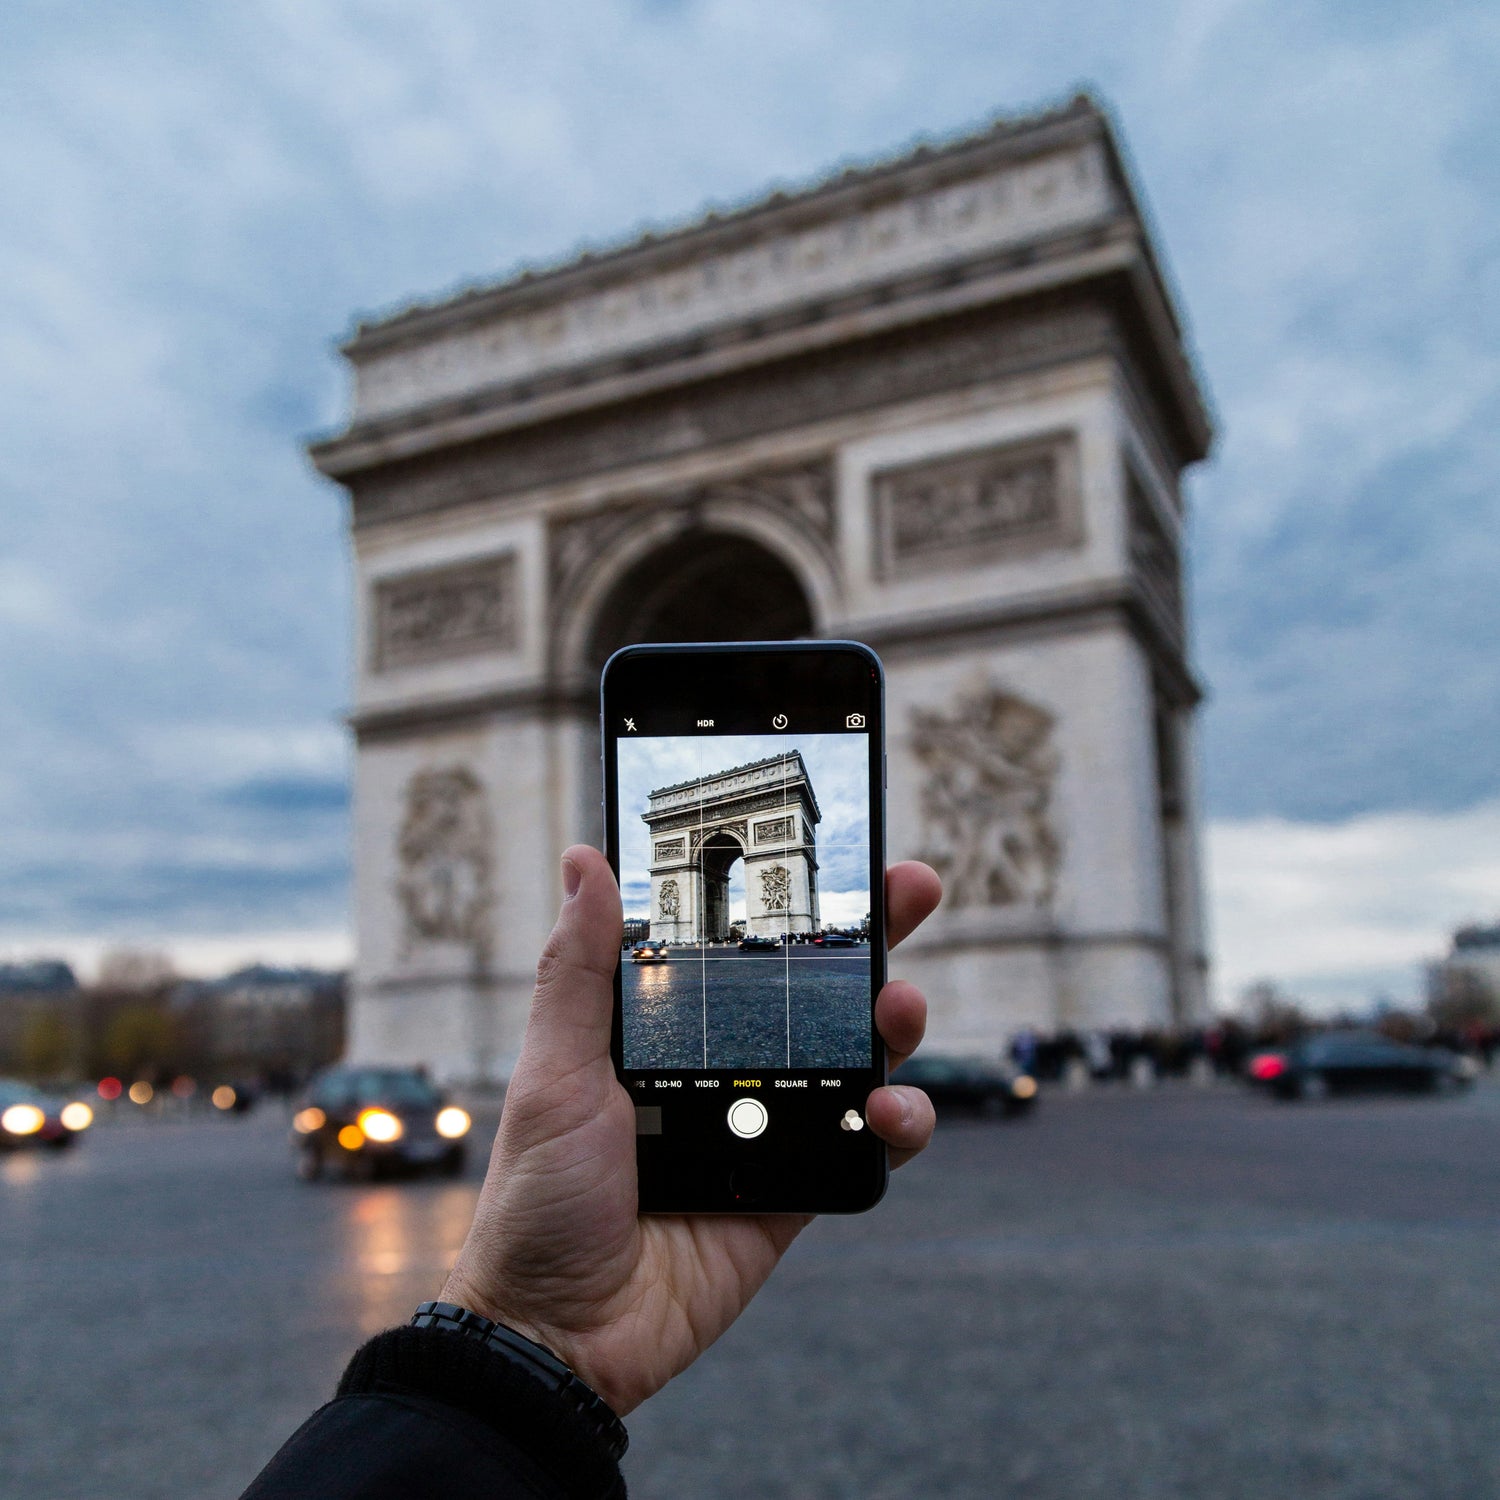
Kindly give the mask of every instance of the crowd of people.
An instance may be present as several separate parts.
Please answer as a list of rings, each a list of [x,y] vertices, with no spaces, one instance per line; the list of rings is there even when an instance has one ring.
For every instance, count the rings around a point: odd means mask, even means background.
[[[1330,1030],[1373,1029],[1400,1041],[1441,1048],[1473,1057],[1488,1070],[1500,1048],[1500,1025],[1476,1022],[1461,1027],[1439,1026],[1424,1014],[1393,1012],[1361,1027],[1346,1019],[1316,1023],[1302,1017],[1280,1017],[1255,1024],[1227,1017],[1205,1027],[1181,1029],[1066,1029],[1047,1035],[1024,1029],[1012,1038],[1009,1048],[1010,1060],[1018,1068],[1044,1082],[1132,1080],[1165,1077],[1239,1077],[1256,1053],[1286,1046],[1308,1035]]]

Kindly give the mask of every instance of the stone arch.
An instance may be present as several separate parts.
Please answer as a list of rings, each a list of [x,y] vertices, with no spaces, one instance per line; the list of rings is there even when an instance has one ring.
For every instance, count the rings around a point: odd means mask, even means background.
[[[842,591],[831,549],[824,533],[775,507],[758,503],[749,484],[692,505],[664,505],[654,513],[646,501],[599,516],[574,577],[558,578],[552,644],[559,679],[581,683],[596,681],[599,668],[612,651],[635,641],[786,639],[823,634],[841,612]],[[717,621],[718,628],[704,635],[699,626]],[[694,608],[714,600],[715,611]]]
[[[822,818],[801,755],[795,750],[747,765],[727,767],[694,780],[653,790],[641,815],[651,832],[652,934],[675,942],[724,941],[729,935],[728,879],[735,863],[743,859],[747,933],[770,937],[819,929],[816,826]]]
[[[730,934],[729,888],[734,864],[745,859],[747,853],[744,841],[733,829],[716,828],[703,839],[697,849],[698,870],[703,892],[703,916],[702,935],[707,941],[718,942],[726,940]]]

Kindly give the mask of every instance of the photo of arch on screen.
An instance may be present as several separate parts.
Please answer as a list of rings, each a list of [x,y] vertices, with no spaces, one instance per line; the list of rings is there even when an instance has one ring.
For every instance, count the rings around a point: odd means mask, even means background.
[[[799,736],[641,737],[617,741],[620,874],[629,941],[623,956],[623,1065],[630,1070],[869,1067],[871,1059],[869,918],[871,912],[868,741],[862,733]]]

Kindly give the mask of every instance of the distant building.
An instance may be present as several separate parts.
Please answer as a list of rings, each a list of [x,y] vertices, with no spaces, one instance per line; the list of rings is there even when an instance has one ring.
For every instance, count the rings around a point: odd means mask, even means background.
[[[1456,1017],[1468,1012],[1473,1019],[1482,1019],[1488,1013],[1490,1019],[1500,1020],[1500,923],[1489,925],[1470,925],[1459,928],[1453,933],[1449,955],[1428,966],[1428,993],[1430,1006],[1445,1008]]]
[[[284,1071],[301,1074],[336,1060],[343,1051],[345,1023],[345,974],[304,968],[277,968],[256,964],[218,979],[185,981],[174,990],[171,1005],[190,1034],[193,1053],[253,1072]]]
[[[41,1030],[67,1029],[75,1024],[79,986],[72,967],[62,960],[42,959],[24,962],[0,963],[0,1072],[32,1071],[37,1040]]]
[[[624,943],[629,945],[641,942],[651,935],[650,930],[650,920],[643,918],[631,918],[624,921]]]
[[[56,995],[74,993],[78,987],[75,972],[67,962],[53,958],[16,963],[0,963],[0,995]]]

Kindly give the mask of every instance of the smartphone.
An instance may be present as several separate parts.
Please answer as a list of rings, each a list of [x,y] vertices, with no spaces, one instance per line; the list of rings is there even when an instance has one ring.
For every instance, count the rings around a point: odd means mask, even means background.
[[[615,980],[614,1063],[634,1105],[640,1204],[642,1212],[859,1212],[879,1202],[887,1184],[887,1152],[863,1119],[866,1100],[885,1079],[885,1048],[874,1027],[873,1002],[886,978],[884,748],[884,673],[875,653],[849,641],[628,646],[606,663],[601,683],[606,849],[621,886],[627,928]]]

